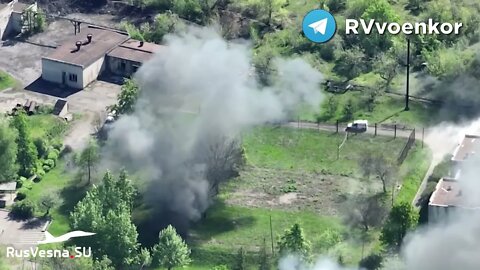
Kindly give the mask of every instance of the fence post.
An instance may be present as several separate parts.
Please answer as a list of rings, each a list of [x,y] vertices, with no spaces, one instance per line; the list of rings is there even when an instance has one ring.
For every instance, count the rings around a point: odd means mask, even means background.
[[[377,136],[377,123],[375,123],[375,127],[374,136]]]
[[[422,131],[422,148],[424,148],[424,135],[425,129],[423,126]]]
[[[397,130],[397,126],[395,123],[394,128],[394,139],[396,139]]]
[[[339,120],[336,120],[336,133],[340,132],[339,131]]]

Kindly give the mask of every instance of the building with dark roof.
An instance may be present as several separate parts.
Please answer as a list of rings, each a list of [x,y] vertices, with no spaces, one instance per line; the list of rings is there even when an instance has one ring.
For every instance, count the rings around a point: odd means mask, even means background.
[[[56,83],[77,89],[82,89],[95,80],[105,71],[111,74],[127,77],[132,75],[142,64],[150,59],[155,51],[159,50],[162,46],[156,44],[137,41],[129,38],[127,34],[119,31],[100,28],[89,26],[86,31],[82,31],[83,35],[77,35],[68,40],[49,55],[42,58],[42,79],[46,81]]]
[[[128,35],[114,31],[89,27],[84,35],[76,35],[68,40],[49,55],[42,58],[42,79],[74,88],[78,89],[82,89],[92,82],[96,80],[100,73],[104,71],[106,67],[105,62],[105,55],[114,48],[128,39]]]
[[[126,41],[111,51],[107,55],[107,59],[109,67],[109,71],[116,75],[124,76],[126,77],[130,76],[145,62],[149,60],[153,57],[154,53],[160,50],[163,46],[152,43],[148,43],[141,41],[131,39]]]

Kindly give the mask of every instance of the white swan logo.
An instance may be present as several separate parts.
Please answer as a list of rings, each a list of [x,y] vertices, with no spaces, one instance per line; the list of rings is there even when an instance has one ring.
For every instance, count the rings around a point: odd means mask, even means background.
[[[95,235],[95,233],[80,231],[72,231],[58,237],[55,237],[49,233],[50,232],[45,231],[45,240],[40,241],[36,242],[39,244],[43,244],[58,243],[67,241],[72,238],[84,237],[89,236]]]

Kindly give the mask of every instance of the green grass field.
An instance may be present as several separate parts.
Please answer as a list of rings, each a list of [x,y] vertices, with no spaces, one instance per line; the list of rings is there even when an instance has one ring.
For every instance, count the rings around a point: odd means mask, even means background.
[[[400,138],[394,139],[390,137],[374,136],[367,134],[361,134],[350,136],[341,149],[337,160],[337,150],[338,146],[344,139],[345,135],[328,132],[304,129],[299,130],[286,128],[275,128],[266,127],[259,128],[244,136],[244,142],[248,163],[258,167],[263,167],[275,169],[294,170],[303,170],[313,172],[321,172],[325,174],[329,174],[353,176],[358,176],[359,172],[358,164],[358,160],[367,149],[378,149],[395,155],[399,154],[406,141],[404,138]]]
[[[311,243],[313,253],[319,255],[329,253],[341,254],[348,263],[356,263],[360,258],[361,244],[351,239],[347,227],[338,219],[330,217],[325,217],[306,211],[287,211],[258,208],[249,208],[226,205],[219,201],[207,212],[207,218],[194,226],[189,243],[193,249],[192,255],[194,262],[188,269],[209,269],[213,266],[223,264],[231,265],[240,246],[247,251],[247,262],[251,270],[257,263],[256,254],[263,244],[265,239],[268,253],[271,254],[270,216],[272,220],[272,229],[274,241],[274,249],[276,253],[276,246],[280,236],[295,223],[299,223],[303,229],[305,234]],[[337,231],[341,236],[341,242],[328,249],[323,246],[323,234],[327,230]],[[366,245],[366,252],[376,248],[376,243],[372,242]]]
[[[59,118],[49,114],[40,114],[27,117],[28,125],[30,129],[33,138],[40,138],[49,137],[53,139],[60,139],[65,133],[68,129],[69,125],[63,120]]]
[[[395,198],[395,203],[406,202],[411,203],[413,200],[417,192],[419,187],[427,172],[432,158],[432,154],[430,149],[426,148],[421,149],[421,143],[417,142],[413,148],[411,149],[408,157],[405,161],[400,172],[403,177],[403,181],[401,187],[401,189]]]
[[[77,187],[73,179],[73,175],[71,172],[67,172],[65,168],[65,160],[59,160],[57,166],[45,175],[41,181],[33,184],[31,189],[26,192],[28,198],[34,202],[38,203],[43,196],[47,194],[53,195],[57,200],[57,206],[50,210],[53,221],[48,230],[54,235],[60,235],[69,231],[70,230],[68,216],[69,213],[73,208],[76,203],[84,194],[82,187]],[[36,215],[41,217],[44,213],[37,208]]]
[[[14,87],[17,83],[15,79],[8,74],[2,71],[0,71],[0,91],[4,90],[8,88]]]

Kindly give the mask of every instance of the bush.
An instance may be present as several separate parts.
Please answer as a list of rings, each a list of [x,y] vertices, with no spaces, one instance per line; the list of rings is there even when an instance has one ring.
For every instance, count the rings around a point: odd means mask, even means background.
[[[37,150],[38,154],[38,156],[42,158],[43,156],[44,158],[48,151],[48,146],[46,141],[45,140],[41,138],[38,138],[34,140],[34,144]]]
[[[59,155],[60,152],[58,150],[54,149],[53,149],[49,151],[47,156],[47,160],[53,160],[53,164],[55,164],[55,161],[58,159]]]
[[[22,201],[14,203],[12,207],[11,214],[14,218],[21,219],[28,219],[33,217],[35,210],[35,205],[29,200],[27,199]]]
[[[382,268],[383,258],[381,255],[377,254],[372,254],[362,259],[359,263],[359,267],[363,269],[370,270],[376,270]]]
[[[40,182],[43,178],[45,174],[45,171],[41,170],[37,170],[36,176],[37,174],[37,176],[34,181],[36,182]]]
[[[57,140],[53,142],[52,146],[55,150],[59,151],[58,153],[62,150],[63,144],[60,140]]]
[[[56,165],[56,163],[54,159],[48,159],[43,162],[43,166],[47,166],[51,169],[55,167]]]
[[[23,177],[22,177],[16,180],[16,189],[19,189],[23,187],[24,181],[27,180]]]
[[[23,192],[17,192],[16,199],[17,201],[21,201],[25,199],[27,195]]]
[[[47,165],[43,165],[42,168],[44,172],[48,173],[52,168],[51,167]]]

